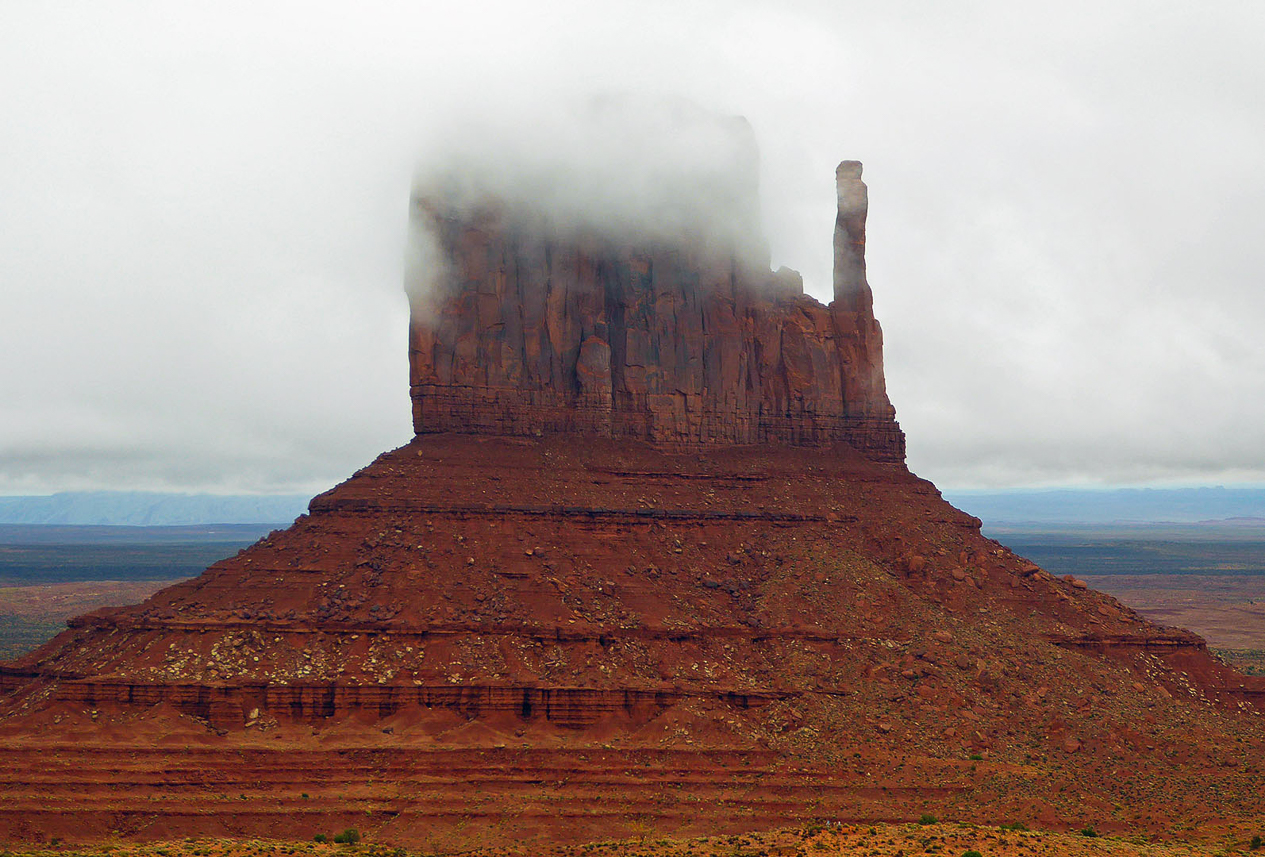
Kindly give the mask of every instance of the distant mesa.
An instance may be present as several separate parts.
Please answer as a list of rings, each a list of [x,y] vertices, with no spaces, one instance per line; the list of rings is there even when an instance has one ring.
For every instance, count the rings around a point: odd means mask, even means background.
[[[92,526],[165,527],[218,524],[286,523],[291,521],[306,508],[306,498],[299,495],[221,495],[120,491],[78,491],[39,496],[0,496],[0,524]]]

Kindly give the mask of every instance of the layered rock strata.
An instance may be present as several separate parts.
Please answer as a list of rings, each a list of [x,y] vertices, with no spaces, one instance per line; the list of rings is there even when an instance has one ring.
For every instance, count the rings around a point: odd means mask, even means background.
[[[878,460],[903,461],[905,442],[884,389],[881,330],[874,316],[864,265],[866,195],[859,162],[844,162],[838,173],[834,300],[828,307],[803,293],[802,279],[794,271],[761,269],[735,248],[610,239],[591,229],[551,230],[542,220],[487,204],[472,210],[429,197],[415,198],[412,215],[433,235],[449,265],[437,296],[428,296],[415,312],[409,344],[414,427],[418,434],[448,431],[527,436],[562,432],[681,445],[775,443],[818,446],[843,440]]]
[[[497,438],[448,432],[420,436],[320,497],[295,525],[136,606],[90,613],[41,650],[0,670],[0,830],[9,836],[188,835],[223,829],[307,838],[312,831],[356,826],[378,839],[456,848],[528,837],[545,840],[656,830],[735,831],[822,817],[864,819],[938,814],[984,821],[1021,811],[1028,822],[1132,826],[1191,812],[1223,816],[1265,809],[1258,787],[1261,685],[1214,662],[1197,636],[1150,625],[1109,597],[1051,576],[980,535],[978,521],[946,505],[932,485],[841,443],[827,449],[757,445],[674,452],[597,437]],[[979,779],[971,755],[996,760],[998,774]],[[1163,797],[1138,791],[1157,777],[1167,784]],[[1085,802],[1128,809],[1083,816]]]

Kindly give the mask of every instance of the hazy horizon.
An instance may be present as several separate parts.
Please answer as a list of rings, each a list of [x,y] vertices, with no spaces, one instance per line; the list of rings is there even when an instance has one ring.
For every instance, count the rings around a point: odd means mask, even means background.
[[[1136,488],[967,490],[941,489],[946,500],[990,525],[1028,523],[1106,524],[1121,523],[1159,523],[1196,524],[1202,522],[1238,520],[1265,527],[1265,486],[1228,488],[1211,486],[1173,489]],[[310,495],[300,493],[247,495],[119,491],[60,492],[52,495],[0,496],[0,526],[79,526],[140,527],[259,523],[286,524],[307,511]]]

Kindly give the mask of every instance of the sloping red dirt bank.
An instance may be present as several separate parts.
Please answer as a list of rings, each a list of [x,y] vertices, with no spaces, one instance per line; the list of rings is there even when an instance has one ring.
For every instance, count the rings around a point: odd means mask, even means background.
[[[849,450],[746,447],[679,455],[612,441],[432,435],[385,456],[312,504],[312,513],[290,528],[133,608],[91,614],[46,647],[5,669],[3,819],[11,837],[129,833],[152,836],[225,831],[300,836],[348,822],[401,841],[498,842],[526,835],[568,839],[648,830],[740,830],[811,818],[909,818],[928,810],[961,816],[1164,829],[1187,816],[1260,813],[1260,685],[1213,662],[1199,638],[1149,625],[1108,597],[1047,575],[979,534],[976,523],[899,465],[874,463]]]

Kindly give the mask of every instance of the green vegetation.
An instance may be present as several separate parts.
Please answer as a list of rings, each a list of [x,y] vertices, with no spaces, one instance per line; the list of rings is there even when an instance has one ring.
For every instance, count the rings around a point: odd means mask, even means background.
[[[60,621],[52,622],[35,620],[13,615],[0,615],[0,661],[11,660],[33,650],[65,629],[65,623]]]
[[[1213,649],[1213,653],[1218,659],[1245,674],[1252,676],[1265,676],[1265,650],[1253,649]]]
[[[939,819],[931,814],[927,813],[920,816],[918,820],[918,824],[923,825],[929,825],[938,823]]]
[[[1056,575],[1105,574],[1265,574],[1265,541],[1260,528],[1246,528],[1241,532],[1210,527],[1204,535],[1188,528],[1152,525],[1146,533],[1085,528],[1079,529],[1069,525],[1066,532],[1059,532],[1054,524],[1049,530],[1008,533],[998,536],[1006,546]]]
[[[1087,837],[1096,837],[1099,835],[1092,826],[1090,827],[1083,828],[1080,832],[1081,835]]]
[[[10,585],[23,585],[92,580],[164,580],[197,575],[211,564],[231,554],[250,543],[230,542],[209,542],[184,544],[6,544],[0,554],[0,577]]]

